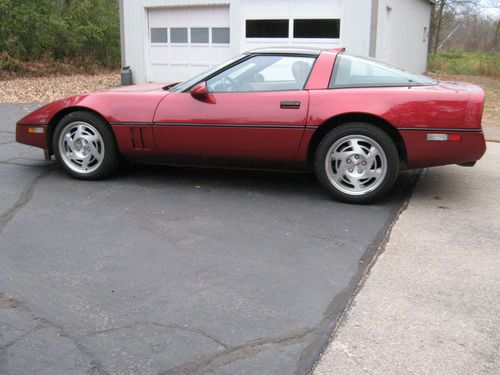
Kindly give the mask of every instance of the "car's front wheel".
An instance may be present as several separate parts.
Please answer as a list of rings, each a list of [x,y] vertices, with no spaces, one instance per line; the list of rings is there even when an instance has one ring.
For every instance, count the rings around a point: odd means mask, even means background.
[[[98,116],[92,113],[81,111],[70,113],[61,119],[57,125],[53,139],[53,148],[56,158],[68,173],[74,177],[81,179],[93,180],[103,178],[109,175],[117,168],[119,161],[116,144],[113,133],[108,124]]]
[[[320,184],[332,195],[337,199],[344,202],[361,204],[370,203],[380,198],[388,192],[395,183],[399,170],[399,156],[395,145],[391,138],[383,131],[369,124],[361,123],[348,123],[333,129],[321,141],[316,151],[315,158],[315,171]]]

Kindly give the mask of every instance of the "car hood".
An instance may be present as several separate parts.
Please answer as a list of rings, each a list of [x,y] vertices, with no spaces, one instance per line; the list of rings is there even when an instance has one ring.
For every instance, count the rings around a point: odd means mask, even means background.
[[[125,86],[114,88],[106,91],[113,92],[149,92],[163,90],[164,87],[173,85],[174,84],[178,82],[174,81],[173,81],[171,82],[155,83],[135,85]]]
[[[439,81],[439,86],[446,89],[461,92],[473,92],[482,91],[482,90],[479,86],[472,84],[463,82],[447,81]]]

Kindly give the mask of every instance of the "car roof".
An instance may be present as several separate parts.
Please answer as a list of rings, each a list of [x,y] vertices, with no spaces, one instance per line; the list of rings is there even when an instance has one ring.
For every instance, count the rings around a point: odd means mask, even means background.
[[[330,49],[311,47],[307,47],[283,46],[281,47],[270,47],[254,49],[244,53],[249,54],[282,54],[299,55],[318,56],[322,51],[329,50],[339,52],[344,49]]]

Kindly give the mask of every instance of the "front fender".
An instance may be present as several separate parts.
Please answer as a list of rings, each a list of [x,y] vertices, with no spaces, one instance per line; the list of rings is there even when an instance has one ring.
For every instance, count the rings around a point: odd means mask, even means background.
[[[48,149],[51,141],[50,137],[60,118],[65,114],[74,110],[88,110],[96,113],[109,123],[119,122],[132,123],[152,123],[158,103],[169,93],[161,90],[150,92],[109,92],[79,95],[61,99],[46,105],[28,114],[18,121],[16,128],[16,141],[37,147]]]

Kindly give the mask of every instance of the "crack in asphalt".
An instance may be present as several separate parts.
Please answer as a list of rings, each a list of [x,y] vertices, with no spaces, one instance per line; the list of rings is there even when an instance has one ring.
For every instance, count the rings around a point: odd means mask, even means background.
[[[12,131],[8,131],[0,130],[0,133],[7,134],[14,134],[16,133]]]
[[[213,369],[226,365],[235,361],[254,356],[264,351],[275,349],[306,341],[313,335],[315,329],[303,328],[289,334],[270,338],[259,339],[250,341],[242,345],[228,348],[222,351],[191,362],[160,372],[161,375],[190,375],[201,374]]]
[[[33,327],[32,327],[14,339],[5,344],[0,346],[0,373],[6,368],[7,356],[7,352],[9,348],[13,346],[17,343],[31,334],[41,329],[46,328],[41,324],[39,324]]]
[[[57,336],[68,339],[75,347],[82,354],[90,360],[90,366],[88,373],[92,374],[105,375],[109,374],[105,369],[103,365],[88,348],[79,342],[79,339],[67,333],[64,327],[47,319],[39,317],[30,309],[26,305],[25,303],[14,299],[9,296],[9,302],[8,306],[23,311],[31,317],[32,321],[38,322],[37,325],[29,329],[24,333],[15,339],[0,347],[0,370],[6,367],[5,365],[7,350],[21,340],[27,337],[31,334],[45,328],[52,328],[57,332]],[[0,297],[5,295],[0,293]]]
[[[187,374],[198,374],[215,369],[239,360],[255,356],[266,351],[285,347],[298,343],[309,342],[301,354],[297,365],[296,374],[306,373],[313,369],[315,363],[311,363],[311,358],[314,358],[325,349],[329,341],[333,337],[357,294],[362,287],[371,268],[390,237],[390,233],[399,216],[406,208],[416,182],[411,187],[404,202],[391,217],[392,223],[383,227],[384,234],[378,235],[370,248],[366,252],[365,257],[361,259],[360,270],[353,277],[346,288],[336,295],[329,304],[320,322],[314,328],[302,328],[289,333],[273,337],[256,339],[237,346],[228,346],[216,338],[199,329],[172,324],[164,324],[153,322],[137,322],[119,327],[93,332],[77,337],[68,334],[62,326],[43,318],[37,317],[23,302],[15,301],[13,307],[26,311],[38,324],[30,328],[18,337],[4,345],[0,346],[0,371],[8,349],[24,338],[42,329],[50,327],[56,330],[59,336],[68,339],[75,345],[76,349],[89,359],[90,363],[89,373],[108,374],[104,367],[91,350],[80,342],[84,338],[115,331],[133,328],[142,325],[152,325],[191,332],[207,338],[225,349],[220,351],[164,371],[159,373],[164,375]],[[49,166],[36,166],[14,163],[9,160],[0,162],[4,164],[42,168],[25,187],[14,204],[0,215],[0,235],[6,226],[16,215],[19,211],[31,201],[37,183],[53,170]],[[15,134],[12,132],[0,131],[0,133]],[[1,146],[16,141],[0,143]]]
[[[391,216],[389,224],[383,227],[372,243],[368,248],[364,256],[360,259],[360,263],[367,266],[360,267],[357,273],[352,277],[351,282],[354,282],[354,288],[349,286],[341,292],[335,296],[327,309],[324,317],[318,327],[319,334],[302,352],[297,365],[296,374],[311,374],[314,370],[321,356],[335,336],[348,311],[365,283],[373,266],[385,248],[390,239],[392,231],[400,216],[407,208],[416,185],[424,174],[426,170],[417,170],[410,178],[409,185],[406,194],[402,203]],[[347,297],[347,302],[342,303],[337,300],[345,300]],[[342,310],[339,313],[339,308],[335,305],[339,305]]]
[[[6,225],[12,220],[19,210],[28,204],[31,200],[33,196],[34,189],[37,183],[51,172],[51,168],[45,168],[37,174],[35,176],[27,185],[23,190],[14,204],[8,209],[4,213],[0,214],[0,235],[2,232]]]
[[[11,296],[0,292],[0,301],[4,302],[8,308],[17,309],[26,313],[31,317],[31,320],[39,323],[24,332],[14,339],[5,344],[0,346],[0,370],[6,367],[6,360],[7,350],[23,339],[40,330],[48,328],[52,328],[56,330],[59,337],[67,338],[74,344],[76,349],[69,350],[66,354],[77,350],[90,359],[90,366],[89,373],[96,374],[108,374],[101,362],[97,360],[93,352],[80,342],[86,338],[107,333],[123,330],[136,328],[142,325],[148,325],[189,332],[202,336],[212,341],[226,350],[230,349],[227,345],[211,335],[199,329],[182,326],[175,324],[166,324],[155,322],[136,322],[122,326],[88,333],[77,337],[68,334],[64,328],[58,324],[54,323],[47,319],[36,316],[26,305],[25,303],[15,299]]]
[[[26,331],[14,339],[5,344],[0,346],[0,357],[2,357],[3,352],[14,345],[21,340],[34,332],[47,327],[44,324],[40,323],[35,326],[30,328]]]
[[[5,165],[9,165],[27,167],[40,168],[44,168],[48,166],[53,164],[54,163],[49,163],[38,165],[29,164],[25,164],[17,162],[13,162],[10,160],[16,160],[20,159],[29,160],[36,162],[40,162],[41,161],[37,159],[17,158],[13,158],[1,161],[0,160],[0,164]]]
[[[370,245],[361,259],[359,269],[345,288],[334,296],[327,308],[319,324],[310,329],[300,330],[293,334],[271,338],[254,340],[239,346],[231,348],[173,368],[160,373],[164,375],[171,375],[198,374],[215,369],[233,362],[239,360],[254,356],[266,350],[280,348],[306,341],[311,341],[303,350],[297,363],[296,374],[306,374],[312,371],[320,354],[324,351],[330,340],[335,334],[340,324],[344,318],[355,297],[363,285],[373,265],[389,240],[391,231],[401,214],[407,207],[415,186],[422,174],[421,170],[410,177],[409,185],[401,205],[395,209],[388,221],[382,228]]]
[[[92,332],[84,335],[77,340],[81,340],[88,337],[102,334],[109,333],[121,330],[128,329],[132,329],[142,325],[148,325],[171,329],[184,331],[197,334],[206,338],[214,342],[218,345],[228,350],[228,346],[213,336],[208,334],[200,329],[192,328],[174,324],[164,324],[156,322],[134,322],[126,325],[103,330]]]
[[[0,146],[9,144],[16,143],[16,141],[9,141],[5,142],[0,142]]]
[[[153,325],[178,330],[194,333],[207,338],[214,342],[225,349],[229,349],[229,346],[225,344],[212,335],[209,334],[200,329],[187,327],[169,323],[170,324],[164,324],[153,322],[155,323],[150,323]]]

